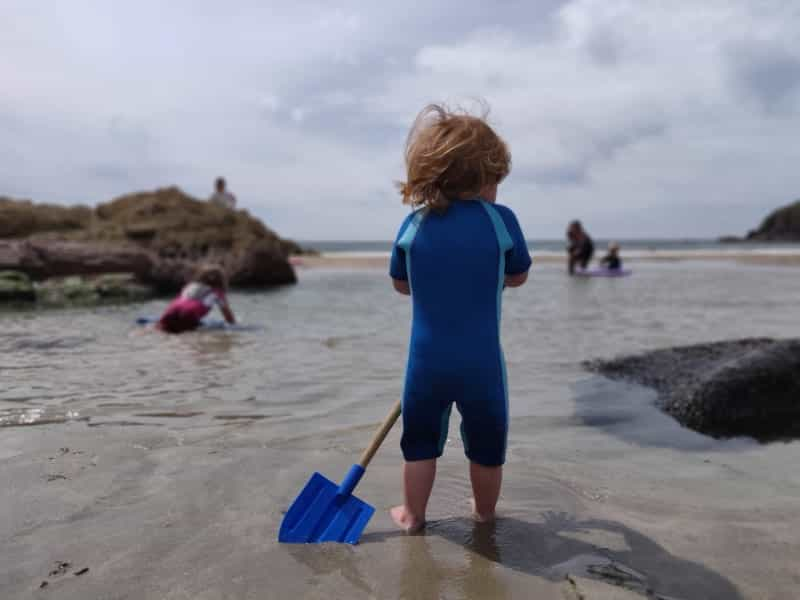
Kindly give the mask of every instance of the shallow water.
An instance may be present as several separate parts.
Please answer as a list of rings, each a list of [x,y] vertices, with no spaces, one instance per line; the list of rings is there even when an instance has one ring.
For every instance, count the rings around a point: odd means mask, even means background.
[[[750,336],[800,337],[800,278],[796,269],[715,262],[636,263],[633,277],[622,279],[569,279],[555,266],[536,266],[526,287],[504,292],[503,339],[509,374],[512,420],[502,506],[506,519],[487,534],[464,519],[468,488],[455,417],[431,506],[432,524],[426,537],[395,537],[385,516],[375,517],[358,552],[274,546],[306,574],[316,572],[318,580],[344,576],[356,597],[523,597],[531,581],[558,582],[600,550],[643,575],[659,592],[681,598],[754,597],[765,563],[753,565],[731,544],[725,523],[757,509],[764,512],[762,528],[771,530],[774,520],[798,522],[800,443],[761,446],[748,439],[716,441],[686,430],[653,407],[653,392],[584,372],[580,361],[669,346]],[[276,480],[264,544],[272,544],[283,504],[287,504],[314,467],[334,478],[353,460],[377,423],[401,392],[410,315],[409,300],[394,293],[381,271],[304,269],[298,285],[267,293],[232,293],[231,301],[238,318],[254,330],[237,332],[210,331],[170,337],[132,325],[137,316],[159,314],[164,302],[86,310],[0,313],[0,426],[26,425],[25,431],[71,428],[103,429],[110,437],[136,435],[135,430],[164,430],[181,444],[205,435],[227,434],[226,447],[261,447],[281,456],[306,454]],[[358,491],[382,510],[398,498],[396,431]],[[764,598],[783,598],[793,581],[788,568],[770,576],[775,593]],[[800,558],[796,535],[770,549],[766,535],[767,553]],[[405,570],[421,573],[412,586],[393,571],[391,556],[399,556]],[[385,547],[385,555],[362,551],[371,545]],[[634,582],[626,587],[643,594],[644,587]],[[294,593],[293,584],[283,583],[284,594]],[[389,587],[377,595],[376,581]]]
[[[0,391],[0,408],[6,411],[29,409],[53,416],[133,419],[151,411],[197,412],[208,418],[237,414],[283,419],[329,428],[368,422],[379,416],[401,391],[410,314],[408,300],[393,293],[381,273],[371,270],[304,270],[299,285],[268,293],[233,294],[231,301],[241,321],[254,327],[252,331],[228,332],[212,331],[169,337],[132,325],[138,315],[158,315],[164,302],[86,310],[0,313],[4,332],[0,340],[0,374],[6,383]],[[633,277],[622,280],[570,280],[554,267],[536,269],[528,286],[505,292],[503,330],[515,420],[533,416],[544,420],[562,417],[565,425],[585,411],[597,418],[597,411],[584,404],[593,384],[604,385],[579,367],[582,360],[675,345],[751,336],[800,336],[800,279],[793,269],[694,263],[641,265]],[[512,443],[534,430],[524,427],[514,433]]]

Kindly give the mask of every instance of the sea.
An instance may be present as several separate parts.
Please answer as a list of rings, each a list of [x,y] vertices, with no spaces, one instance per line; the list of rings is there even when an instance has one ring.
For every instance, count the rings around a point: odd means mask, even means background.
[[[707,254],[712,253],[725,255],[740,254],[785,254],[789,255],[800,254],[800,243],[752,242],[747,241],[737,242],[721,242],[715,239],[608,239],[598,238],[594,240],[596,253],[601,253],[612,242],[619,243],[623,254],[639,258],[656,257],[666,254],[691,256],[698,253]],[[374,241],[306,240],[299,242],[302,247],[316,250],[325,254],[367,255],[379,256],[391,253],[392,241]],[[563,240],[545,239],[529,239],[528,244],[532,255],[555,256],[563,256],[566,244]]]

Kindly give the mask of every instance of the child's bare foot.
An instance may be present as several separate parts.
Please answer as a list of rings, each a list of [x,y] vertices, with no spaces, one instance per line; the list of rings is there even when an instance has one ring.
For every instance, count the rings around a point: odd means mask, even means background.
[[[494,511],[487,513],[479,513],[476,508],[476,503],[474,499],[470,500],[472,516],[475,521],[479,523],[491,523],[495,521],[496,515]]]
[[[422,530],[425,525],[424,519],[419,519],[410,514],[405,505],[400,505],[390,509],[390,515],[397,526],[402,530],[410,534],[416,533]]]

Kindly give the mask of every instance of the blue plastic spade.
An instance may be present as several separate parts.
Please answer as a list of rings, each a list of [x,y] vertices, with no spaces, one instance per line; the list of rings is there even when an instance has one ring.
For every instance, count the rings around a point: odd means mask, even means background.
[[[356,544],[375,510],[372,506],[352,495],[366,468],[396,421],[401,412],[401,404],[399,399],[383,422],[357,464],[353,465],[339,486],[319,473],[314,473],[303,489],[285,514],[279,532],[279,543],[304,543],[335,542]]]

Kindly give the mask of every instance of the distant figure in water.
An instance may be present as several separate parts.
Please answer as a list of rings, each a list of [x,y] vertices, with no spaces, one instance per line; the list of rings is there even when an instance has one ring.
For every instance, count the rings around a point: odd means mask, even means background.
[[[218,177],[215,182],[215,191],[209,199],[209,202],[233,210],[236,205],[236,200],[235,196],[226,190],[226,180],[222,177]]]
[[[395,291],[412,296],[413,316],[402,406],[403,504],[391,509],[391,516],[399,528],[411,533],[424,527],[427,505],[434,481],[437,458],[442,455],[448,435],[449,416],[454,403],[461,416],[461,431],[472,484],[473,517],[480,522],[493,521],[501,485],[509,422],[504,362],[500,342],[500,312],[502,289],[524,285],[531,262],[525,238],[512,209],[495,203],[498,187],[510,170],[510,153],[504,141],[480,118],[450,112],[439,106],[430,106],[421,113],[411,130],[406,149],[407,179],[400,187],[403,201],[416,209],[401,224],[390,262],[390,274]]]
[[[183,288],[179,296],[171,302],[157,323],[157,328],[168,333],[180,333],[198,328],[202,319],[215,305],[219,307],[226,321],[231,324],[235,323],[235,317],[229,306],[226,298],[227,284],[225,276],[221,268],[215,265],[207,265],[200,268],[195,278]]]
[[[619,254],[620,246],[615,242],[611,242],[608,247],[608,252],[600,261],[601,265],[602,265],[609,270],[617,271],[622,269],[622,262]]]
[[[568,240],[568,271],[570,275],[574,274],[576,265],[582,269],[586,269],[592,258],[594,253],[594,245],[592,240],[583,227],[580,221],[574,220],[569,225],[566,233]]]

